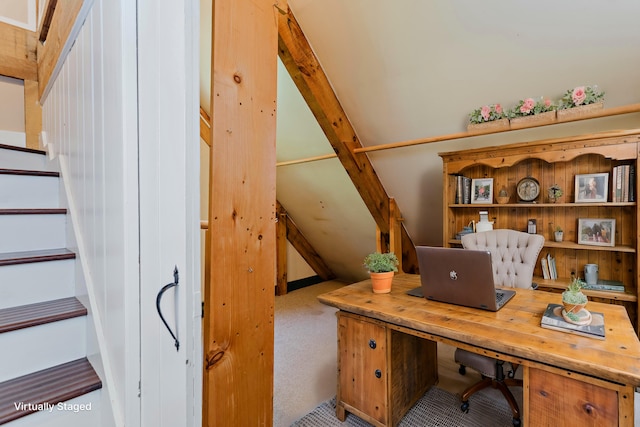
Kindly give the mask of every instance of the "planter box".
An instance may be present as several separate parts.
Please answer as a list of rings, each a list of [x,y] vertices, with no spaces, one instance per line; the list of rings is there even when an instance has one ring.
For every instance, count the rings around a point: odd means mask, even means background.
[[[603,102],[595,103],[557,111],[557,118],[558,122],[570,121],[573,120],[592,117],[601,110],[603,109]]]
[[[482,123],[478,124],[468,124],[467,128],[468,132],[474,132],[495,131],[508,130],[510,127],[509,120],[505,118],[506,119],[501,119]]]
[[[556,122],[556,111],[550,111],[543,113],[520,117],[516,117],[510,120],[510,125],[511,129],[517,129],[544,125],[551,124]]]

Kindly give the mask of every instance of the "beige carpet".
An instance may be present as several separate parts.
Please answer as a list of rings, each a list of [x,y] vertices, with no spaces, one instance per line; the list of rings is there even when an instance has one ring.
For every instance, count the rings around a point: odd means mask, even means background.
[[[335,281],[329,281],[297,290],[276,298],[275,303],[274,395],[274,427],[288,427],[322,403],[328,401],[335,396],[337,387],[337,354],[336,309],[323,305],[317,301],[317,295],[339,288],[345,284]],[[469,371],[464,377],[457,372],[458,367],[453,361],[453,348],[439,343],[438,348],[439,383],[438,388],[454,395],[480,379],[479,374]],[[483,393],[489,398],[502,401],[502,397],[499,391],[491,389]],[[522,395],[522,388],[513,388],[514,395],[521,405]],[[459,412],[459,403],[453,408]]]

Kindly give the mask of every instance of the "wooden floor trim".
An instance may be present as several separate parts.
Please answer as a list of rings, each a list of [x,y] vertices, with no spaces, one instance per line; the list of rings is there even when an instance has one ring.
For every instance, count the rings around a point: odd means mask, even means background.
[[[0,333],[3,333],[53,322],[69,319],[75,317],[87,315],[87,310],[83,304],[74,297],[70,297],[56,300],[2,309],[0,311]]]
[[[4,149],[9,150],[26,152],[35,154],[44,155],[46,154],[46,152],[42,150],[28,148],[24,147],[20,147],[4,144],[0,144],[0,149]]]
[[[33,209],[0,209],[0,215],[26,215],[49,214],[67,214],[67,209],[62,208],[46,209],[38,208]]]
[[[102,388],[102,382],[86,358],[77,360],[0,383],[0,425],[4,424],[35,412],[34,406],[16,409],[15,405],[21,403],[35,405],[40,405],[47,403],[49,408],[54,407],[59,403],[66,401]]]
[[[30,170],[8,169],[0,169],[0,174],[11,175],[19,175],[36,176],[59,177],[59,172],[44,171]]]
[[[60,260],[75,259],[76,255],[75,253],[65,248],[60,248],[58,249],[53,249],[30,251],[0,253],[0,266],[21,264],[39,262],[55,261]]]

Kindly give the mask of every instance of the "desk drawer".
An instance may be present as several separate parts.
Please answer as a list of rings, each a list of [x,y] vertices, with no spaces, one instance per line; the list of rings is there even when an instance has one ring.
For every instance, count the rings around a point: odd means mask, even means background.
[[[387,328],[372,322],[338,313],[338,365],[339,373],[338,402],[347,406],[350,411],[355,408],[363,414],[369,416],[383,425],[387,424],[388,415],[387,400],[388,379],[387,364]]]

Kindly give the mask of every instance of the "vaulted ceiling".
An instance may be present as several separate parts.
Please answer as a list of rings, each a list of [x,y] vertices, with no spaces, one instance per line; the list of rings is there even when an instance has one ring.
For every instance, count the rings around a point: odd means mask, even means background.
[[[508,108],[524,97],[560,97],[566,90],[579,85],[597,85],[606,92],[605,108],[640,103],[640,28],[637,24],[640,3],[635,0],[562,2],[541,0],[535,2],[487,1],[480,3],[462,0],[440,1],[400,0],[393,2],[378,0],[289,0],[289,6],[313,49],[361,143],[366,147],[464,131],[469,113],[480,105],[497,102]],[[332,158],[277,166],[277,197],[313,246],[339,277],[350,281],[365,277],[360,260],[375,248],[375,223],[339,160]],[[398,202],[406,228],[415,244],[442,245],[442,166],[438,152],[616,129],[640,127],[639,113],[619,116],[367,153],[388,195]],[[278,84],[277,161],[282,162],[333,154],[333,150],[284,67],[280,66]],[[208,112],[210,76],[209,67],[211,0],[201,0],[202,63],[201,76],[201,104]]]

